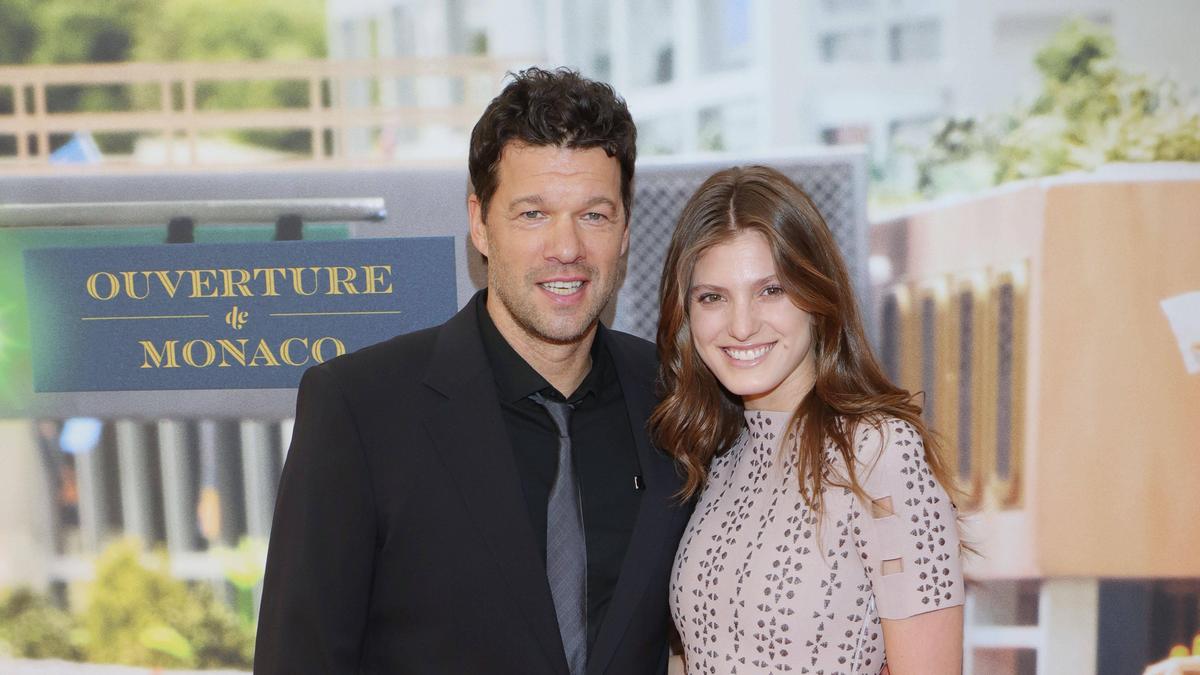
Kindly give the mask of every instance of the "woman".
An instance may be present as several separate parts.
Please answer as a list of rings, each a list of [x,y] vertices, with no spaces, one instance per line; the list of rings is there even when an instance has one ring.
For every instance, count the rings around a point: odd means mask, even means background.
[[[826,224],[807,196],[779,172],[764,166],[726,169],[706,180],[684,208],[669,248],[662,281],[658,342],[664,398],[650,420],[657,443],[677,459],[685,476],[684,497],[699,496],[674,564],[670,601],[688,673],[876,673],[935,675],[961,672],[963,586],[955,509],[946,491],[952,485],[910,395],[887,381],[867,345],[846,269]]]

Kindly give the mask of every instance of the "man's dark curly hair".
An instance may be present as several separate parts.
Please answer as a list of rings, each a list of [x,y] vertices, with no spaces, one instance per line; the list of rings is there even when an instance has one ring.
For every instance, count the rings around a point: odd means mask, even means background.
[[[627,220],[631,209],[636,151],[636,127],[625,103],[608,84],[587,79],[567,67],[551,70],[532,67],[513,75],[513,79],[489,105],[472,131],[468,167],[473,192],[479,199],[484,216],[497,187],[497,170],[504,146],[511,141],[537,146],[556,146],[575,149],[601,148],[620,165],[622,199]]]

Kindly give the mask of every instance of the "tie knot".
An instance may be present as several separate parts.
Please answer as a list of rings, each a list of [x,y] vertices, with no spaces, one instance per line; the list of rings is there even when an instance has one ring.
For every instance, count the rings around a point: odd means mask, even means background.
[[[531,395],[529,398],[546,409],[556,426],[560,437],[565,438],[569,436],[569,423],[572,406],[567,402],[552,400],[547,398],[539,392]]]

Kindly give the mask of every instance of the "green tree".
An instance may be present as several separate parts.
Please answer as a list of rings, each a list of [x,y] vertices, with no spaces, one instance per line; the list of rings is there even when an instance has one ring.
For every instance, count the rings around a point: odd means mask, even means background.
[[[32,0],[2,0],[0,4],[0,64],[19,64],[28,63],[36,45],[38,32],[34,12]]]
[[[153,24],[138,24],[133,59],[140,61],[225,61],[288,60],[324,57],[326,52],[324,0],[165,0]]]
[[[157,7],[153,0],[107,0],[100,2],[85,0],[53,0],[36,4],[37,42],[31,56],[32,62],[48,64],[75,63],[105,63],[127,61],[131,57],[136,26],[153,22]],[[120,85],[86,86],[73,85],[48,87],[46,93],[47,110],[51,112],[126,110],[134,104],[132,92]],[[97,141],[103,151],[128,153],[134,141],[134,134],[114,134],[100,137]],[[53,146],[65,141],[67,137],[52,138]]]
[[[132,56],[136,32],[140,26],[155,23],[159,4],[151,0],[52,0],[37,3],[38,42],[32,60],[37,63],[101,63],[127,61]]]
[[[974,187],[1092,168],[1108,162],[1200,161],[1200,115],[1186,106],[1173,83],[1126,72],[1117,65],[1115,43],[1109,32],[1093,24],[1080,20],[1068,23],[1036,56],[1034,62],[1042,78],[1042,91],[1031,105],[1006,114],[980,120],[948,118],[936,129],[929,145],[917,152],[918,190],[929,197],[962,185],[964,176],[977,176]]]
[[[204,585],[190,586],[169,576],[166,556],[157,556],[153,567],[143,565],[139,546],[133,541],[113,543],[100,557],[86,607],[80,619],[88,637],[86,654],[91,661],[134,665],[203,668],[225,667],[248,668],[251,662],[254,633]]]
[[[233,61],[324,57],[324,0],[4,0],[0,0],[0,64],[98,63],[134,60],[141,61]]]
[[[49,599],[26,588],[19,588],[0,594],[0,656],[9,655],[21,658],[79,660],[82,656],[82,649],[77,642],[78,632],[75,620],[70,614],[54,606]]]
[[[0,0],[0,64],[21,64],[29,62],[37,42],[37,29],[32,0]],[[11,114],[14,110],[14,97],[10,88],[0,89],[0,114]],[[15,138],[3,136],[0,139],[0,155],[10,155],[16,152]]]
[[[172,62],[177,61],[228,62],[264,60],[294,60],[325,57],[326,53],[324,0],[215,0],[171,0],[163,4],[157,25],[140,27],[134,57],[140,61]],[[197,85],[196,104],[199,109],[216,110],[299,108],[310,106],[308,82],[279,80],[264,82],[208,82]],[[310,133],[306,130],[291,131],[246,131],[236,135],[249,143],[295,152],[309,151]]]
[[[325,57],[324,0],[0,0],[0,64],[47,64],[140,61],[144,62],[290,60]],[[197,90],[197,105],[202,109],[274,108],[308,106],[308,91],[306,82],[277,82],[203,83]],[[160,105],[158,92],[124,85],[50,87],[47,92],[47,107],[52,113],[124,110]],[[307,149],[308,132],[245,132],[241,138],[287,150]],[[135,134],[108,134],[96,139],[107,152],[129,152]],[[0,112],[12,111],[12,93],[0,90]],[[12,139],[0,139],[0,155],[16,152]],[[62,143],[66,138],[54,138],[52,144]]]

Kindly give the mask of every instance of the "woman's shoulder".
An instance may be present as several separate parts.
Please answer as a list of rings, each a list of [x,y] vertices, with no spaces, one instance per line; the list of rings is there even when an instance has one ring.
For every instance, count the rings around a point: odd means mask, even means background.
[[[850,435],[859,472],[873,473],[877,471],[894,472],[904,465],[919,465],[925,463],[925,440],[920,429],[907,420],[886,414],[876,414],[860,418],[853,423]]]

